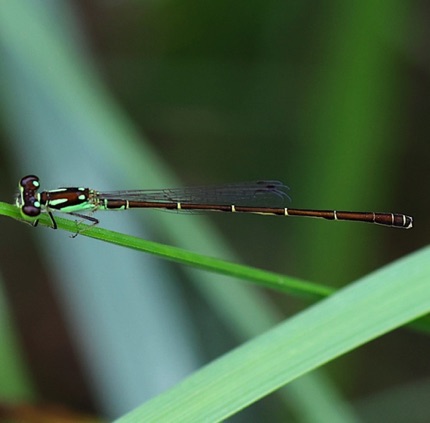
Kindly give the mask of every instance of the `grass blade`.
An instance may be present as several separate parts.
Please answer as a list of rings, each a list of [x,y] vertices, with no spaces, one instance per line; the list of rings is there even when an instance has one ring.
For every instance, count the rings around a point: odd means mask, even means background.
[[[297,295],[312,297],[316,299],[327,296],[334,292],[332,288],[271,272],[238,264],[188,251],[180,248],[149,241],[132,236],[104,229],[99,227],[84,225],[79,223],[80,236],[85,236],[109,242],[118,245],[149,253],[183,264],[191,265],[195,267],[252,281],[261,286],[279,290],[283,292],[295,293]],[[55,217],[58,228],[77,234],[77,223],[73,220]],[[23,220],[17,207],[4,203],[0,203],[0,214],[4,214],[14,218]],[[46,226],[52,225],[49,218],[46,214],[41,216],[40,223]]]
[[[172,389],[150,401],[117,421],[122,423],[136,421],[154,422],[167,421],[184,422],[221,421],[291,381],[339,356],[408,322],[430,311],[430,248],[428,247],[371,274],[308,309],[206,366]]]

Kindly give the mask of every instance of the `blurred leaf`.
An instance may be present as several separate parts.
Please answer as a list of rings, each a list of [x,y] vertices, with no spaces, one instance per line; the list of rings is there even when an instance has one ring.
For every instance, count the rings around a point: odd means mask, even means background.
[[[221,421],[298,377],[430,311],[430,246],[371,274],[281,324],[206,366],[172,389],[145,404],[117,421],[121,422],[144,421],[149,422],[172,421],[196,422],[209,421]]]

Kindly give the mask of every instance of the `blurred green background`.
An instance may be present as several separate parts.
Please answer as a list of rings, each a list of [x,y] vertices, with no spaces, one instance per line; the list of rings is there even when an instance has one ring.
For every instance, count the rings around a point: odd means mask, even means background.
[[[415,217],[415,229],[406,231],[369,225],[301,219],[237,215],[183,215],[152,211],[100,214],[102,226],[336,287],[342,286],[426,244],[429,232],[428,159],[430,152],[426,111],[430,62],[426,44],[429,9],[425,2],[383,1],[342,2],[264,1],[152,1],[58,2],[19,0],[0,3],[1,188],[3,202],[13,198],[16,182],[25,174],[36,173],[45,188],[80,185],[106,190],[166,187],[277,178],[290,186],[291,207],[404,212]],[[187,269],[81,237],[71,240],[66,234],[2,219],[1,266],[5,327],[2,338],[15,347],[0,357],[2,370],[16,366],[17,372],[0,380],[0,399],[62,404],[79,411],[115,418],[167,388],[200,366],[307,305],[283,295],[251,289],[236,281]],[[323,413],[313,417],[305,397],[318,397],[333,410],[346,406],[349,421],[401,421],[402,402],[418,401],[407,421],[429,421],[428,404],[418,400],[429,387],[430,366],[428,337],[401,329],[324,368],[324,387],[314,380],[282,394],[268,397],[231,420],[241,421],[319,421],[332,421]]]

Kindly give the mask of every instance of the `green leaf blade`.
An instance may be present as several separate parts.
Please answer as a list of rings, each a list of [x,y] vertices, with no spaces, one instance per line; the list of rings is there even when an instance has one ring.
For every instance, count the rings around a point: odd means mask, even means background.
[[[380,270],[371,274],[279,325],[273,329],[236,349],[198,371],[178,385],[118,420],[119,422],[142,421],[150,422],[170,421],[181,422],[220,421],[302,375],[353,349],[430,311],[430,248],[426,248]]]

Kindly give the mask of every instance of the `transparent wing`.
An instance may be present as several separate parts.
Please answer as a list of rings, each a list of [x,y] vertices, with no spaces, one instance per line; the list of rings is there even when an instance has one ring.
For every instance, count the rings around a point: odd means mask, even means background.
[[[215,204],[226,205],[233,204],[238,205],[257,204],[255,203],[264,204],[276,201],[284,201],[289,198],[287,192],[289,188],[280,181],[265,180],[221,185],[200,186],[170,189],[146,190],[131,190],[107,192],[101,192],[97,193],[101,199],[123,199],[132,201],[159,202],[167,202],[165,203],[177,202],[193,204]]]

